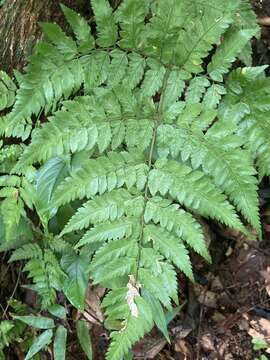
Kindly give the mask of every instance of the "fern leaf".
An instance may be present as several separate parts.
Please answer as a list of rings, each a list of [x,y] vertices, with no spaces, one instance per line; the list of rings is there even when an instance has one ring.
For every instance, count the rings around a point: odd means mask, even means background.
[[[176,49],[177,53],[177,64],[187,71],[197,74],[201,72],[203,59],[207,56],[213,45],[217,43],[222,35],[233,21],[232,15],[237,7],[237,3],[233,6],[231,2],[228,7],[221,13],[210,6],[208,10],[201,12],[202,16],[196,18],[195,22],[190,22],[188,26],[186,26],[185,31],[181,35],[181,42],[184,48]]]
[[[185,247],[182,243],[181,240],[166,230],[160,228],[154,225],[148,225],[145,229],[145,235],[147,239],[151,239],[154,244],[154,248],[156,248],[164,257],[173,262],[175,266],[176,266],[191,279],[194,280],[193,275],[191,263],[188,253]]]
[[[57,24],[49,23],[41,23],[41,27],[43,32],[45,35],[50,41],[52,43],[56,46],[59,51],[67,60],[75,57],[77,53],[77,47],[75,43],[70,37],[66,36],[66,35]]]
[[[62,205],[71,201],[77,198],[91,197],[98,193],[102,195],[106,190],[110,191],[114,189],[122,187],[125,183],[129,189],[130,188],[137,184],[138,189],[143,189],[146,179],[147,166],[142,163],[143,159],[140,155],[123,152],[121,153],[111,153],[106,157],[101,157],[95,160],[90,160],[85,167],[71,173],[71,176],[65,179],[56,190],[54,196],[54,200],[56,204]]]
[[[165,75],[165,68],[159,62],[152,60],[150,61],[149,61],[147,65],[151,68],[150,69],[146,71],[144,80],[143,81],[141,88],[142,90],[142,94],[148,96],[152,96],[156,94],[161,87],[163,79]]]
[[[128,147],[131,148],[137,147],[143,150],[147,149],[150,145],[153,133],[154,127],[154,122],[150,120],[142,120],[138,121],[136,118],[135,120],[131,119],[126,122],[126,130],[125,141]],[[134,137],[134,134],[136,134],[136,137]]]
[[[110,287],[113,282],[114,282],[119,278],[125,277],[126,278],[132,271],[132,269],[134,269],[136,265],[136,258],[134,257],[130,258],[126,257],[125,258],[121,258],[115,259],[111,261],[104,267],[98,267],[94,273],[92,277],[94,281],[94,284],[101,284],[106,287]]]
[[[117,27],[115,23],[113,15],[112,10],[107,0],[92,0],[91,3],[94,13],[97,26],[98,37],[97,40],[97,44],[102,47],[109,47],[115,44],[117,37]]]
[[[226,92],[226,90],[224,87],[224,86],[217,84],[212,84],[207,90],[204,96],[203,101],[203,105],[207,108],[211,109],[215,109],[219,103],[222,97]]]
[[[116,49],[110,53],[111,59],[112,57],[111,62],[108,69],[108,80],[107,78],[108,85],[113,87],[118,84],[122,80],[125,75],[126,68],[128,64],[128,61],[126,53],[120,50]]]
[[[39,245],[35,244],[25,244],[20,248],[15,250],[12,254],[9,260],[10,262],[14,261],[32,259],[38,259],[42,257],[42,251]]]
[[[55,303],[56,294],[56,290],[61,290],[64,274],[60,268],[59,264],[53,253],[49,250],[45,250],[42,257],[32,259],[28,261],[23,270],[29,272],[28,277],[33,278],[34,285],[31,288],[36,291],[37,291],[41,298],[41,305],[43,309],[48,309],[49,306]]]
[[[211,62],[209,64],[207,69],[209,74],[214,81],[223,81],[223,75],[227,73],[231,64],[236,58],[241,51],[248,42],[256,33],[256,29],[246,29],[235,31],[235,29],[231,29],[225,34],[224,39],[221,45],[216,52],[212,58]]]
[[[154,196],[158,191],[162,195],[169,194],[187,207],[196,210],[199,214],[216,219],[228,226],[243,231],[243,226],[239,220],[233,208],[222,193],[213,183],[213,182],[200,171],[194,171],[189,167],[173,161],[158,161],[156,164],[156,168],[150,172],[149,181],[149,189]]]
[[[125,358],[132,346],[156,323],[166,336],[163,308],[171,311],[173,303],[178,304],[178,270],[193,280],[192,267],[189,252],[193,250],[207,260],[211,261],[198,216],[209,218],[247,234],[246,230],[239,217],[250,224],[261,236],[258,206],[258,177],[270,174],[269,141],[270,83],[264,72],[266,67],[247,67],[229,72],[237,58],[248,65],[251,61],[251,37],[257,35],[258,27],[248,0],[221,0],[139,0],[123,0],[112,9],[108,0],[92,0],[94,37],[88,22],[66,6],[61,7],[75,35],[74,41],[55,24],[42,24],[48,42],[40,43],[23,73],[14,73],[20,89],[9,88],[0,72],[0,86],[3,92],[5,106],[11,105],[16,91],[14,108],[0,119],[0,134],[5,137],[32,138],[21,146],[0,145],[0,172],[1,222],[6,241],[1,248],[7,249],[27,239],[27,243],[13,253],[11,260],[27,260],[25,268],[33,285],[28,286],[39,294],[42,310],[48,309],[56,300],[57,291],[62,291],[73,305],[82,310],[88,279],[110,290],[103,302],[107,327],[113,330],[111,343],[107,355],[107,360],[119,360]],[[28,208],[35,209],[44,229],[36,234],[43,242],[29,242]],[[48,226],[46,221],[53,216]]]
[[[134,52],[133,52],[128,55],[129,62],[125,77],[123,80],[124,85],[133,89],[139,84],[142,79],[144,73],[145,65],[145,61],[143,57],[138,54]]]
[[[86,228],[91,224],[97,224],[103,222],[110,221],[114,221],[120,218],[126,213],[132,214],[132,211],[139,216],[142,211],[143,204],[142,203],[142,197],[136,197],[132,196],[129,192],[124,189],[118,189],[102,195],[98,196],[94,199],[87,202],[82,206],[70,220],[63,230],[61,234],[62,235],[69,232],[79,230]]]
[[[75,33],[78,46],[78,50],[82,53],[86,53],[94,47],[95,42],[93,37],[91,34],[91,29],[86,20],[74,11],[71,9],[62,4],[61,3],[61,8],[67,20]]]
[[[79,247],[85,244],[92,242],[103,242],[107,240],[121,239],[122,238],[131,236],[133,227],[136,227],[137,219],[128,218],[124,218],[113,222],[102,223],[102,225],[98,225],[92,228],[88,231],[85,234],[78,243],[75,247]]]
[[[28,165],[47,160],[52,157],[59,156],[84,150],[91,150],[98,141],[98,131],[96,125],[92,124],[83,112],[79,116],[73,112],[69,112],[62,110],[64,111],[58,111],[53,117],[49,118],[50,121],[45,124],[33,134],[32,140],[30,146],[26,148],[19,161],[16,167],[16,171],[19,171]],[[89,123],[87,127],[86,118]]]
[[[196,77],[194,77],[190,82],[189,86],[186,92],[185,97],[186,103],[196,103],[200,102],[201,99],[207,88],[210,84],[209,80],[206,77],[200,76]]]
[[[143,37],[143,32],[145,27],[144,20],[148,10],[147,1],[143,0],[138,3],[134,3],[134,1],[130,0],[124,0],[120,5],[115,13],[115,17],[121,28],[120,33],[121,40],[119,42],[120,47],[124,49],[133,49],[140,48]]]
[[[185,74],[182,72],[178,70],[172,70],[169,75],[168,77],[166,89],[163,100],[163,109],[165,110],[175,102],[181,95],[185,87],[185,83],[184,80],[186,80]]]
[[[177,157],[180,152],[184,161],[190,158],[193,168],[197,168],[201,165],[204,172],[208,175],[212,176],[216,186],[221,188],[229,197],[230,199],[242,213],[248,222],[261,234],[258,210],[257,181],[254,175],[256,174],[255,170],[251,165],[249,153],[241,149],[232,149],[229,145],[231,141],[233,145],[233,138],[226,137],[219,141],[219,145],[210,140],[212,135],[211,130],[204,136],[199,133],[193,132],[191,135],[188,130],[186,139],[182,144],[178,139],[185,137],[185,132],[184,128],[178,131],[173,127],[166,125],[166,129],[163,128],[167,134],[165,141],[169,139],[170,147],[170,152],[173,157]],[[249,196],[247,196],[246,190],[248,187]],[[165,133],[161,136],[164,140]],[[168,139],[167,135],[170,133],[171,135]],[[241,156],[241,162],[238,161]],[[229,147],[229,151],[225,148]],[[177,141],[178,146],[175,146]],[[175,137],[176,141],[173,140]]]
[[[12,112],[8,116],[8,123],[5,130],[7,136],[14,136],[26,138],[29,136],[29,128],[26,121],[33,114],[38,115],[43,108],[49,111],[53,103],[58,101],[63,97],[69,97],[73,91],[80,88],[83,81],[83,70],[80,61],[76,59],[66,61],[64,57],[56,48],[49,44],[45,43],[38,44],[37,53],[31,57],[31,63],[26,69],[26,74],[23,75]],[[20,131],[17,131],[18,121],[20,125]]]
[[[137,242],[132,239],[126,238],[122,238],[117,240],[111,241],[107,243],[96,251],[95,255],[91,263],[90,270],[93,274],[98,267],[102,267],[106,273],[107,266],[113,261],[124,256],[127,260],[130,257],[135,257],[138,252]]]
[[[0,71],[0,111],[1,111],[12,106],[15,100],[15,96],[16,86],[12,80],[4,71]]]
[[[170,311],[172,309],[171,300],[172,299],[177,301],[177,279],[175,270],[172,265],[165,261],[157,252],[150,249],[145,249],[144,247],[142,254],[142,265],[138,272],[138,280],[142,287],[149,290],[163,305],[166,308]],[[164,288],[164,292],[160,292],[160,288]],[[148,258],[146,257],[150,257],[150,263]],[[155,264],[155,266],[151,265]]]
[[[163,199],[160,197],[154,197],[149,201],[147,202],[145,211],[144,218],[147,223],[151,220],[155,223],[160,223],[161,227],[169,231],[173,231],[176,235],[183,239],[187,244],[199,254],[204,257],[208,261],[210,261],[210,257],[204,237],[202,229],[200,225],[192,216],[192,215],[182,209],[181,210],[177,204],[172,204],[169,200]]]
[[[21,181],[20,177],[19,177],[15,175],[3,175],[1,176],[0,177],[0,187],[6,186],[11,187],[15,187],[20,185]]]
[[[18,196],[18,190],[16,189],[8,188],[4,188],[4,190],[7,189],[11,189],[12,191],[12,195],[7,197],[1,202],[1,206],[0,209],[3,221],[5,228],[5,236],[6,242],[10,240],[14,231],[19,224],[21,217],[25,216],[24,205],[22,201]],[[0,196],[2,197],[4,195],[2,191],[3,190],[2,188]]]
[[[138,317],[130,315],[127,319],[124,320],[121,330],[113,332],[111,335],[112,341],[105,359],[112,360],[118,360],[123,358],[123,356],[127,354],[132,345],[138,341],[144,334],[150,331],[153,326],[153,320],[152,316],[151,309],[145,300],[141,297],[136,297],[136,304],[138,308]]]

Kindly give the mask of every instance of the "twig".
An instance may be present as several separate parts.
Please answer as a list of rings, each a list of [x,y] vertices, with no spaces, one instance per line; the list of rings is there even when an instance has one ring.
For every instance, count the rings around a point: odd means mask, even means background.
[[[14,296],[18,287],[21,274],[22,266],[22,264],[19,269],[19,272],[15,286],[11,295],[5,309],[4,310],[2,317],[5,318],[9,307],[9,302]]]
[[[212,280],[212,274],[210,274],[206,288],[204,290],[202,302],[200,310],[199,321],[197,339],[197,347],[196,356],[196,360],[200,360],[200,354],[201,344],[200,346],[201,338],[201,326],[203,321],[205,309],[205,303],[207,291],[209,290],[209,287]]]
[[[204,314],[204,304],[206,297],[207,287],[204,291],[203,299],[200,310],[199,321],[198,329],[197,342],[196,360],[200,360],[200,353],[201,345],[200,347],[201,335],[201,325],[203,320]]]

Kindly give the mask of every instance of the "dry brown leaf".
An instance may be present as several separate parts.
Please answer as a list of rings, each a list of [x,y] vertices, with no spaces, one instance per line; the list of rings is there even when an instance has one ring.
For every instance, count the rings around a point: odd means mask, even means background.
[[[205,351],[215,351],[214,340],[210,333],[206,333],[201,336],[200,343],[202,347]]]
[[[133,275],[130,275],[128,285],[127,283],[128,291],[126,297],[127,302],[132,316],[137,317],[138,317],[138,309],[136,304],[134,300],[136,298],[134,297],[140,296],[139,291],[139,286],[136,285],[135,279]]]
[[[265,280],[266,286],[265,288],[268,295],[269,297],[270,295],[270,267],[268,266],[265,271],[260,271],[260,273],[263,277]]]
[[[162,336],[158,335],[156,336],[146,336],[133,347],[133,352],[136,358],[151,359],[155,358],[160,352],[163,349],[167,342]]]
[[[180,353],[185,356],[184,357],[183,360],[191,360],[194,358],[192,348],[190,344],[186,341],[182,339],[178,338],[176,338],[175,347],[174,345],[175,351]]]
[[[250,321],[250,325],[251,327],[248,332],[249,335],[253,338],[257,338],[265,340],[268,344],[269,346],[266,350],[266,352],[270,353],[270,320],[262,318],[258,318],[258,319]]]
[[[183,338],[187,337],[192,330],[192,328],[187,326],[179,325],[174,327],[171,330],[171,332],[173,336],[177,336],[177,338]]]
[[[218,311],[214,311],[214,313],[211,318],[212,318],[213,321],[217,323],[220,323],[226,319],[226,317]]]
[[[89,322],[95,324],[99,324],[103,323],[104,319],[104,317],[103,313],[101,309],[101,302],[100,298],[104,295],[105,291],[105,289],[104,288],[100,286],[92,287],[89,286],[87,290],[86,301],[86,306],[83,315]]]
[[[205,291],[198,296],[198,300],[199,302],[207,307],[212,308],[217,308],[217,294],[211,291]]]

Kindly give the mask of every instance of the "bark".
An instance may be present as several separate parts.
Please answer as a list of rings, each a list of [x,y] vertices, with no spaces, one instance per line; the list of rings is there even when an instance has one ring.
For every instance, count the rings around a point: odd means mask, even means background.
[[[42,21],[54,21],[63,25],[66,26],[59,4],[60,1],[50,0],[5,0],[4,5],[0,9],[0,69],[10,72],[13,68],[20,69],[25,65],[27,57],[31,54],[35,45],[40,39],[42,35],[38,23]],[[85,12],[89,8],[89,4],[88,0],[66,0],[61,2],[71,7],[77,11],[81,11]]]

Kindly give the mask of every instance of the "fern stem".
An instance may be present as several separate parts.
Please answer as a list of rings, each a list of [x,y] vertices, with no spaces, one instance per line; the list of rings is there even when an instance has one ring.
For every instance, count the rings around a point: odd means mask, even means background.
[[[161,115],[163,107],[164,101],[164,94],[167,86],[169,75],[171,70],[169,66],[166,70],[164,77],[163,82],[160,93],[161,94],[159,104],[157,110],[157,114],[156,123],[153,132],[153,136],[151,142],[148,160],[148,177],[149,179],[149,175],[152,165],[152,163],[153,153],[156,141],[157,129],[161,121]],[[137,261],[136,268],[135,283],[137,283],[138,278],[138,274],[140,266],[142,249],[142,245],[144,228],[145,224],[144,219],[144,215],[146,207],[148,196],[149,187],[148,186],[148,179],[147,179],[144,190],[144,202],[143,211],[141,217],[141,230],[140,237],[138,242],[138,246],[139,248]]]

